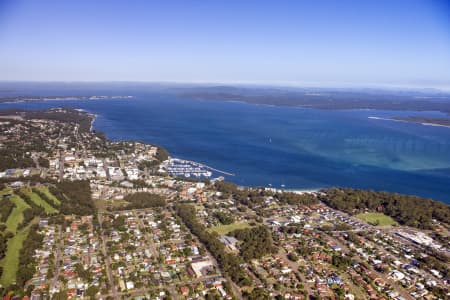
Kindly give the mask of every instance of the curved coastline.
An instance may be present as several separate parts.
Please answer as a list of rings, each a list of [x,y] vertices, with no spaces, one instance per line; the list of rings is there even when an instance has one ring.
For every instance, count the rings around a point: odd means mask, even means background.
[[[292,109],[286,108],[277,109],[261,106],[216,104],[216,102],[198,101],[158,95],[152,98],[148,95],[136,98],[132,103],[127,101],[115,101],[109,105],[96,101],[64,101],[6,104],[0,108],[12,107],[36,110],[54,107],[69,106],[83,109],[95,115],[95,119],[85,127],[103,132],[110,140],[137,140],[147,143],[161,145],[170,151],[173,157],[193,160],[237,175],[233,177],[225,176],[227,180],[242,186],[268,186],[271,182],[272,188],[281,189],[308,190],[340,186],[387,191],[432,198],[449,203],[448,174],[441,172],[404,171],[343,161],[328,155],[329,151],[338,152],[355,149],[357,155],[362,155],[368,146],[380,155],[384,155],[383,149],[388,146],[393,151],[392,160],[406,151],[415,151],[410,155],[431,157],[448,165],[449,144],[436,142],[449,140],[448,131],[429,126],[402,128],[399,132],[394,127],[378,125],[370,121],[366,121],[368,116],[376,116],[378,112],[355,111],[351,112],[334,111],[309,108]],[[311,142],[321,153],[301,150]],[[358,143],[342,144],[350,134]],[[379,117],[390,117],[395,113],[380,111]],[[414,140],[407,134],[414,128]],[[432,140],[426,141],[421,137],[432,135]],[[272,136],[273,143],[267,143],[267,136]],[[391,137],[388,141],[382,137]],[[340,147],[328,147],[333,144]]]

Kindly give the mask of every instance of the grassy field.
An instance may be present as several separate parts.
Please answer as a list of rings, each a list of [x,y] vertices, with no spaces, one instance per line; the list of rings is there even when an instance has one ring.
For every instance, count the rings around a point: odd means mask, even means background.
[[[6,224],[8,230],[14,233],[16,233],[17,227],[23,220],[23,211],[28,208],[29,208],[29,205],[25,203],[25,201],[18,196],[13,194],[10,198],[10,200],[15,204],[15,208],[12,211],[5,224]]]
[[[22,192],[29,196],[32,201],[37,205],[43,208],[47,214],[54,214],[58,212],[58,210],[57,210],[44,200],[41,198],[36,194],[26,189],[22,189]]]
[[[398,224],[390,217],[382,213],[362,213],[355,216],[357,217],[357,218],[368,223],[372,225],[383,226],[390,226]]]
[[[53,204],[58,205],[60,205],[60,201],[52,194],[50,192],[47,186],[41,186],[37,188],[40,192],[44,193],[52,202],[53,200]]]
[[[6,255],[0,263],[3,268],[3,273],[0,279],[0,284],[3,286],[7,286],[14,282],[15,282],[18,269],[19,261],[19,255],[24,241],[28,234],[30,225],[19,231],[15,236],[8,241],[8,243]]]
[[[221,225],[212,227],[208,230],[217,232],[220,235],[225,235],[228,233],[237,229],[242,229],[251,227],[250,226],[248,223],[244,222],[237,222],[227,225]]]
[[[97,209],[101,212],[106,212],[108,208],[117,209],[125,206],[130,203],[123,200],[115,200],[113,201],[111,200],[97,199],[93,201]]]
[[[12,189],[10,187],[6,187],[6,188],[0,191],[0,196],[3,196],[4,194],[11,193]]]

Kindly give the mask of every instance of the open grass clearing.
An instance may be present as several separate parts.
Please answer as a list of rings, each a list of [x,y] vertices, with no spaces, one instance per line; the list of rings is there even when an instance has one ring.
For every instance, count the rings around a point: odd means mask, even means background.
[[[241,229],[250,228],[251,226],[246,222],[234,222],[234,223],[227,225],[220,225],[212,227],[208,230],[217,232],[220,235],[225,235],[237,229]]]
[[[10,232],[16,233],[17,227],[23,220],[23,211],[28,208],[30,208],[29,206],[23,199],[16,195],[12,195],[10,198],[10,202],[11,201],[15,204],[15,208],[13,209],[6,222],[7,230],[12,231]]]
[[[4,188],[4,189],[0,191],[0,196],[2,196],[6,194],[12,193],[12,188],[8,187]]]
[[[22,192],[26,194],[26,195],[30,197],[31,201],[37,205],[43,208],[47,214],[54,214],[58,212],[56,209],[36,194],[27,189],[22,189]]]
[[[47,186],[41,186],[37,187],[37,191],[38,190],[44,194],[54,203],[51,203],[55,205],[59,205],[61,204],[60,200],[55,197],[49,190]]]
[[[390,217],[382,213],[370,212],[366,213],[363,213],[356,215],[357,218],[368,223],[372,225],[379,226],[392,226],[397,224],[397,222]]]
[[[5,287],[15,282],[16,280],[16,276],[18,269],[19,265],[19,261],[20,251],[22,247],[24,241],[28,235],[29,230],[31,223],[26,227],[22,229],[12,238],[8,242],[7,250],[6,255],[0,262],[0,264],[3,268],[3,273],[0,279],[0,284]]]
[[[93,200],[96,207],[98,211],[102,212],[106,212],[109,210],[107,209],[117,210],[125,207],[130,203],[124,200],[110,200],[100,199],[96,199],[94,200]]]

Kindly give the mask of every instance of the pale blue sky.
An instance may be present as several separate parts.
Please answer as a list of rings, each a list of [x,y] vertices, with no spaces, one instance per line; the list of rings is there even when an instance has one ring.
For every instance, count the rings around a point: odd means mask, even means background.
[[[368,86],[379,85],[450,88],[450,9],[446,1],[421,0],[383,1],[350,0],[346,1],[187,1],[94,1],[0,0],[0,80],[71,81],[158,81],[181,82],[230,82],[335,86],[344,85]]]

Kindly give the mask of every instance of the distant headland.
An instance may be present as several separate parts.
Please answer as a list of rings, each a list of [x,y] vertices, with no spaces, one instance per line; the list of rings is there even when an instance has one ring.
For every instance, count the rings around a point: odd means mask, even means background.
[[[122,99],[131,99],[135,96],[120,96],[122,95],[114,96],[94,95],[92,96],[6,96],[0,97],[0,103],[12,103],[23,102],[46,101],[51,101],[72,100],[99,100]]]

